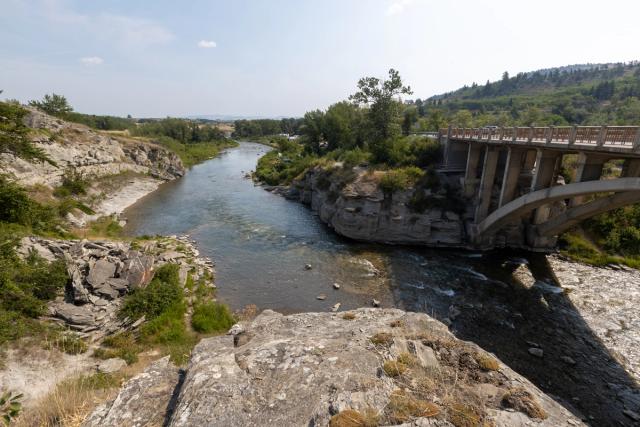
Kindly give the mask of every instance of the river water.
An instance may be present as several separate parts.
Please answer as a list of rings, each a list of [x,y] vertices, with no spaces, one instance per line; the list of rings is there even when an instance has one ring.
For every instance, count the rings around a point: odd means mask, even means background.
[[[473,341],[491,352],[577,414],[598,425],[629,425],[621,410],[610,403],[619,401],[621,389],[636,390],[637,386],[584,322],[579,311],[556,286],[544,255],[508,250],[485,253],[413,247],[398,247],[360,243],[339,237],[307,207],[268,192],[245,177],[268,148],[259,144],[241,143],[239,147],[227,150],[218,157],[193,167],[182,179],[167,183],[125,211],[128,222],[125,231],[130,235],[191,235],[202,254],[215,260],[217,296],[237,311],[250,304],[286,313],[306,311],[326,311],[339,302],[342,310],[371,305],[374,298],[380,301],[382,306],[424,312],[451,324],[450,330],[460,338]],[[527,264],[537,285],[524,287],[514,276],[514,270],[523,263]],[[527,351],[531,346],[544,348],[544,358],[536,358]],[[567,356],[580,361],[575,366],[562,362]],[[339,291],[333,288],[334,283],[341,285]]]
[[[371,305],[373,299],[379,300],[382,306],[428,312],[442,318],[446,316],[451,303],[458,293],[482,286],[495,280],[502,280],[500,268],[494,268],[510,258],[499,254],[489,255],[491,263],[484,254],[420,248],[392,247],[354,242],[340,237],[322,223],[312,211],[301,204],[270,193],[243,176],[254,169],[257,161],[269,148],[258,144],[241,143],[239,147],[227,150],[218,157],[193,167],[184,178],[164,184],[160,189],[144,198],[125,212],[128,223],[125,230],[129,235],[156,234],[189,234],[197,243],[203,255],[211,257],[216,262],[216,281],[219,297],[235,309],[251,304],[287,313],[305,311],[326,311],[337,303],[341,303],[341,310]],[[334,290],[333,283],[341,285],[339,290]],[[312,269],[304,269],[308,263]]]

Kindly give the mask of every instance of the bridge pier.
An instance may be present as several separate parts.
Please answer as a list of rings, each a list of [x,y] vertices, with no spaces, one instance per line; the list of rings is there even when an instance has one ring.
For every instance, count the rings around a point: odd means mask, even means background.
[[[475,195],[478,182],[477,173],[481,155],[485,146],[478,144],[468,144],[468,150],[463,189],[465,197],[470,198]]]
[[[558,170],[561,157],[560,153],[554,151],[538,149],[536,156],[536,167],[531,186],[532,192],[552,187]],[[528,244],[533,248],[549,247],[555,245],[555,238],[543,237],[539,236],[535,233],[528,231],[527,236]],[[548,220],[551,210],[550,204],[545,204],[534,210],[531,222],[534,225],[543,223]]]
[[[519,178],[522,168],[524,150],[514,147],[509,147],[508,149],[506,162],[503,177],[498,207],[500,207],[514,199],[519,182]]]
[[[485,155],[481,179],[477,198],[478,202],[475,214],[475,223],[479,223],[487,217],[491,201],[492,192],[497,169],[497,165],[500,153],[499,149],[495,147],[485,146]]]
[[[626,159],[624,162],[621,177],[640,177],[640,159]]]
[[[588,154],[581,151],[578,155],[576,174],[574,182],[582,182],[599,180],[602,174],[603,166],[610,157],[597,154]],[[584,200],[584,197],[576,197],[570,201],[569,206],[572,207],[582,204]]]

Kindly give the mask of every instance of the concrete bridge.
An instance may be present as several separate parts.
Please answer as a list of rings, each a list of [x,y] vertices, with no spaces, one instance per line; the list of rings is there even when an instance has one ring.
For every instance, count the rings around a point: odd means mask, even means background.
[[[441,172],[459,177],[463,195],[472,203],[473,209],[468,214],[466,231],[471,242],[478,247],[506,246],[525,247],[533,249],[546,249],[555,246],[557,235],[585,219],[613,209],[640,201],[640,126],[574,126],[570,127],[449,128],[440,130],[439,137],[444,147],[444,157]],[[565,183],[560,173],[563,165],[572,165],[572,183]],[[603,178],[604,165],[609,164],[615,173]]]

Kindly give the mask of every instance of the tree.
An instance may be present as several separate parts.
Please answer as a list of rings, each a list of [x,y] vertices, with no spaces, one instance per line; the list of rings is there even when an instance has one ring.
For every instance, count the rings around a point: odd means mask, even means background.
[[[60,116],[69,113],[73,111],[73,109],[64,96],[53,93],[51,95],[47,94],[43,97],[42,101],[33,100],[29,102],[29,105],[40,109],[48,114]]]
[[[316,110],[305,113],[301,130],[302,134],[305,138],[304,142],[308,145],[312,152],[319,153],[320,149],[320,142],[323,138],[323,134],[325,118],[325,114],[321,110]]]
[[[404,110],[403,114],[402,127],[402,131],[404,135],[409,135],[410,132],[415,123],[418,121],[418,111],[416,107],[409,107]]]
[[[404,86],[398,71],[390,68],[388,80],[383,80],[373,77],[365,77],[359,80],[358,85],[358,91],[348,98],[357,105],[363,104],[369,106],[368,116],[373,132],[373,143],[398,135],[399,131],[398,121],[400,108],[400,103],[394,98],[399,95],[404,94],[410,95],[412,92],[409,86]]]
[[[353,149],[363,144],[362,131],[362,113],[360,109],[351,103],[345,102],[340,102],[330,106],[327,110],[325,114],[323,126],[323,132],[326,138],[328,145],[328,150],[343,149]]]

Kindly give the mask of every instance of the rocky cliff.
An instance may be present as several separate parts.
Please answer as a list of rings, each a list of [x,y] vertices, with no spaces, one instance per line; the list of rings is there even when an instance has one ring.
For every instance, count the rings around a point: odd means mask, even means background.
[[[26,107],[29,112],[25,118],[25,124],[32,129],[31,138],[37,148],[41,148],[56,165],[45,162],[30,162],[6,153],[0,154],[0,168],[3,172],[14,175],[18,182],[26,186],[40,184],[51,186],[59,185],[66,168],[71,167],[88,177],[97,178],[129,171],[147,174],[162,180],[169,180],[184,175],[184,168],[180,159],[176,154],[158,145],[138,140],[96,131],[83,125],[68,122],[48,115],[34,108]]]
[[[474,344],[457,340],[444,325],[426,315],[393,309],[360,309],[342,313],[307,313],[285,316],[267,309],[253,321],[234,326],[228,335],[205,339],[196,346],[186,370],[182,373],[166,359],[162,359],[124,385],[116,398],[97,409],[84,425],[89,426],[113,425],[127,426],[142,425],[150,420],[172,426],[366,426],[389,425],[420,426],[539,426],[582,425],[580,421],[522,377]]]
[[[436,207],[427,208],[420,212],[410,208],[410,201],[414,195],[414,189],[410,189],[386,194],[380,189],[375,175],[356,168],[353,175],[345,179],[345,172],[328,174],[323,169],[315,168],[306,172],[300,180],[295,181],[285,193],[286,197],[297,200],[309,205],[318,213],[320,218],[338,233],[347,237],[358,240],[397,244],[412,244],[455,247],[464,246],[464,224],[459,213],[444,208]],[[431,197],[435,200],[442,200],[447,196],[440,194],[431,194],[428,189],[425,197]]]

